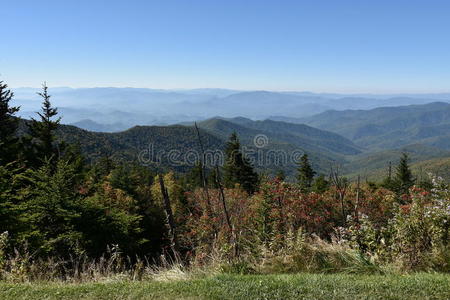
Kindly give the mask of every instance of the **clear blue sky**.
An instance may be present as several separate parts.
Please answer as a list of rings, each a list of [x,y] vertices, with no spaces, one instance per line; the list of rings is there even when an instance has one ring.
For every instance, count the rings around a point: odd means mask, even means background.
[[[0,58],[0,78],[14,87],[25,86],[38,86],[45,80],[51,86],[89,87],[94,86],[123,86],[161,88],[217,87],[242,89],[299,90],[334,92],[450,92],[450,1],[380,0],[279,1],[259,0],[159,1],[129,0],[125,1],[67,0],[41,1],[0,0],[0,21],[1,35]]]

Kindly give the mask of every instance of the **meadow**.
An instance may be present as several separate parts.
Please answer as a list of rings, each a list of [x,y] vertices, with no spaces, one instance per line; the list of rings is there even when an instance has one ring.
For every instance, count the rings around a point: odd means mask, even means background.
[[[277,299],[450,299],[450,275],[418,273],[410,275],[355,275],[333,274],[257,275],[219,275],[196,279],[180,279],[168,281],[110,281],[94,283],[71,284],[65,283],[22,283],[18,284],[8,283],[0,283],[0,294],[3,299],[134,299]]]

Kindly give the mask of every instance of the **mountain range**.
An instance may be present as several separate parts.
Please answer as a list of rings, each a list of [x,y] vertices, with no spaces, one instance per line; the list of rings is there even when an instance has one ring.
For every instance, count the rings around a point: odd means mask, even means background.
[[[342,164],[346,163],[346,156],[359,154],[361,150],[349,140],[337,134],[318,129],[305,125],[292,124],[268,120],[264,121],[253,121],[249,119],[241,118],[226,119],[220,118],[212,118],[198,123],[200,137],[206,153],[221,154],[219,163],[223,162],[224,157],[223,149],[231,133],[236,132],[240,138],[243,149],[258,170],[262,172],[273,173],[280,169],[284,170],[289,174],[293,176],[298,158],[305,153],[310,155],[314,169],[325,174],[331,165]],[[59,138],[69,143],[79,145],[81,150],[89,160],[93,161],[106,156],[119,160],[133,161],[157,167],[165,168],[169,167],[181,171],[186,170],[194,165],[196,158],[201,157],[198,137],[195,127],[191,125],[151,126],[137,126],[121,132],[109,133],[88,131],[69,125],[61,125],[57,133]],[[263,144],[258,144],[254,137],[263,137]]]
[[[122,88],[104,88],[82,89],[60,88],[53,90],[53,100],[65,122],[75,126],[63,125],[58,134],[66,140],[78,144],[89,159],[95,160],[104,155],[135,162],[151,145],[154,153],[178,151],[182,154],[200,151],[193,121],[197,121],[206,149],[211,151],[222,150],[230,134],[236,132],[251,156],[272,157],[262,164],[256,160],[255,166],[262,172],[273,172],[282,168],[292,177],[296,166],[290,156],[282,163],[278,163],[276,155],[282,153],[289,155],[308,152],[315,169],[321,173],[326,173],[334,166],[339,166],[342,173],[351,177],[360,174],[378,177],[385,172],[390,161],[395,164],[402,151],[408,152],[419,170],[428,169],[425,161],[442,170],[450,165],[450,111],[450,94],[420,95],[358,95],[320,94],[297,92],[238,91],[215,89],[173,90],[161,90]],[[40,99],[35,95],[36,89],[17,89],[15,103],[22,106],[22,117],[28,117],[39,109]],[[172,167],[185,171],[190,166],[185,160]],[[162,159],[159,166],[167,167],[171,164],[168,157]],[[260,145],[254,140],[260,136],[264,144]]]
[[[440,175],[449,176],[441,171],[450,169],[450,151],[444,149],[423,144],[415,143],[392,149],[376,150],[361,147],[348,138],[333,132],[304,125],[270,120],[256,121],[246,118],[221,118],[217,117],[197,123],[202,141],[207,152],[222,151],[230,134],[236,131],[246,152],[259,172],[273,173],[281,169],[291,178],[295,175],[296,161],[304,152],[308,154],[314,168],[318,173],[327,174],[331,168],[339,167],[341,173],[353,178],[358,174],[370,179],[378,179],[385,174],[389,163],[396,164],[402,152],[408,152],[415,167],[416,171],[432,171]],[[187,153],[193,154],[193,159],[200,157],[200,149],[194,124],[159,126],[137,126],[121,132],[111,133],[92,132],[68,125],[62,125],[58,132],[59,136],[70,143],[78,144],[85,155],[92,161],[104,156],[109,156],[118,160],[134,161],[157,167],[165,168],[169,167],[181,171],[188,169],[194,164],[185,157]],[[168,157],[171,152],[176,152],[175,165]],[[430,160],[432,167],[428,168],[423,163]],[[263,144],[258,144],[257,137],[263,137]],[[145,157],[142,162],[142,153]],[[162,152],[161,158],[157,157]]]
[[[383,95],[357,94],[335,94],[300,92],[244,91],[221,89],[164,90],[158,89],[134,88],[72,88],[62,87],[49,89],[53,105],[58,107],[64,124],[73,124],[88,130],[95,131],[114,132],[130,128],[137,125],[167,125],[198,120],[205,120],[218,115],[229,118],[241,116],[255,120],[271,119],[291,122],[296,122],[300,119],[322,113],[329,110],[365,110],[381,107],[391,106],[418,105],[437,101],[450,102],[450,94],[423,94]],[[16,88],[13,104],[21,106],[20,117],[28,118],[40,109],[41,100],[36,93],[40,89],[30,88]]]
[[[302,123],[325,130],[329,130],[339,134],[351,140],[359,146],[371,151],[391,149],[413,144],[420,144],[447,150],[450,150],[450,104],[441,102],[434,102],[423,105],[412,105],[396,107],[385,107],[368,110],[348,110],[342,111],[330,110],[314,116],[297,120],[298,123]]]

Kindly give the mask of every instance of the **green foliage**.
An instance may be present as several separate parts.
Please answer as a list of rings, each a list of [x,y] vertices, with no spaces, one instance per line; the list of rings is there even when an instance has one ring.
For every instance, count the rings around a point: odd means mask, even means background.
[[[308,155],[304,154],[301,158],[299,164],[297,179],[300,187],[303,191],[309,191],[312,185],[315,174],[315,173],[310,164],[308,159]]]
[[[318,176],[317,176],[313,182],[311,190],[314,192],[319,193],[323,193],[329,189],[330,185],[329,181],[326,180],[324,175],[322,174]]]
[[[2,279],[2,275],[5,265],[6,265],[7,257],[8,238],[9,234],[6,230],[5,232],[0,233],[0,279]]]
[[[202,171],[202,166],[201,162],[197,162],[195,165],[188,173],[185,177],[185,184],[189,190],[195,190],[195,188],[202,187],[204,182],[203,176],[205,175],[207,176],[208,174],[204,174],[204,171],[206,172],[206,170]],[[214,182],[214,178],[212,178],[212,182]],[[208,179],[207,182],[209,182]]]
[[[61,159],[54,168],[49,160],[40,168],[36,170],[28,169],[23,178],[25,187],[19,192],[20,198],[20,203],[19,207],[22,211],[20,218],[22,222],[28,225],[29,229],[21,234],[22,239],[28,241],[34,249],[38,249],[44,255],[66,255],[70,253],[78,253],[82,235],[74,226],[76,220],[80,217],[79,204],[79,196],[76,190],[78,182],[77,177],[73,165]]]
[[[241,186],[246,191],[250,194],[252,194],[256,191],[258,183],[258,176],[251,165],[248,159],[243,154],[241,151],[241,146],[238,138],[236,133],[233,133],[230,137],[228,142],[227,142],[225,151],[226,159],[225,163],[223,167],[224,173],[224,180],[225,186],[229,187],[233,187],[237,184]]]
[[[17,207],[19,194],[18,196],[17,190],[21,188],[19,183],[21,178],[23,175],[23,170],[10,163],[4,166],[0,166],[0,232],[9,232],[10,240],[16,238],[16,234],[22,229],[24,225],[20,223],[19,217],[20,211]]]
[[[361,214],[347,230],[347,237],[361,252],[376,258],[382,262],[390,262],[397,265],[403,270],[437,270],[449,272],[450,260],[448,243],[450,214],[450,208],[448,187],[443,185],[436,177],[432,179],[433,186],[432,193],[420,188],[411,188],[411,202],[400,206],[394,197],[390,202],[394,204],[390,209],[391,213],[381,218],[375,215],[369,216]],[[378,211],[383,209],[379,206]]]
[[[238,262],[234,262],[222,265],[220,268],[221,273],[232,274],[244,275],[255,274],[256,272],[249,262],[245,261],[236,261]]]
[[[55,132],[59,125],[60,119],[52,120],[57,114],[57,109],[52,107],[50,100],[50,96],[48,93],[48,88],[44,83],[42,92],[37,94],[43,98],[41,112],[38,113],[40,120],[38,121],[33,118],[29,126],[29,136],[26,136],[24,140],[24,145],[26,145],[26,150],[25,154],[28,162],[32,167],[39,167],[47,160],[55,161],[60,158],[61,155],[63,144],[55,144]]]
[[[394,218],[393,225],[394,234],[393,239],[400,242],[394,243],[393,248],[396,254],[404,257],[404,267],[411,269],[420,269],[437,268],[448,271],[450,268],[450,262],[448,252],[449,235],[450,207],[449,193],[447,189],[443,190],[436,186],[434,191],[435,195],[430,198],[429,193],[419,190],[413,192],[411,205],[400,207]],[[440,260],[439,265],[434,265],[436,259]],[[445,257],[444,261],[439,259]]]
[[[9,102],[11,101],[14,95],[8,88],[8,86],[0,80],[0,150],[0,164],[5,164],[11,162],[17,158],[17,140],[16,133],[18,126],[18,120],[14,117],[15,113],[19,111],[19,107],[11,107]]]
[[[402,153],[402,155],[396,169],[396,173],[393,179],[393,184],[394,190],[398,195],[402,195],[409,194],[409,189],[413,186],[415,182],[415,178],[413,176],[409,166],[409,158],[407,153]]]

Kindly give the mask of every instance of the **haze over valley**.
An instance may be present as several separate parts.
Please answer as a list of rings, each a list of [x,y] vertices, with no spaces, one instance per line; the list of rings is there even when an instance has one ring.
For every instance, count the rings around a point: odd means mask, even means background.
[[[51,88],[55,104],[58,108],[64,124],[72,124],[84,129],[103,132],[113,132],[127,129],[137,125],[166,125],[206,119],[218,116],[223,117],[236,117],[240,116],[256,120],[272,119],[298,123],[302,122],[301,118],[308,117],[330,110],[366,110],[380,107],[422,104],[439,101],[450,102],[450,94],[397,94],[393,95],[361,94],[336,94],[301,92],[245,91],[220,89],[169,90],[138,88],[61,88]],[[39,110],[40,102],[38,94],[39,88],[15,88],[14,104],[21,107],[20,116],[27,119]]]

